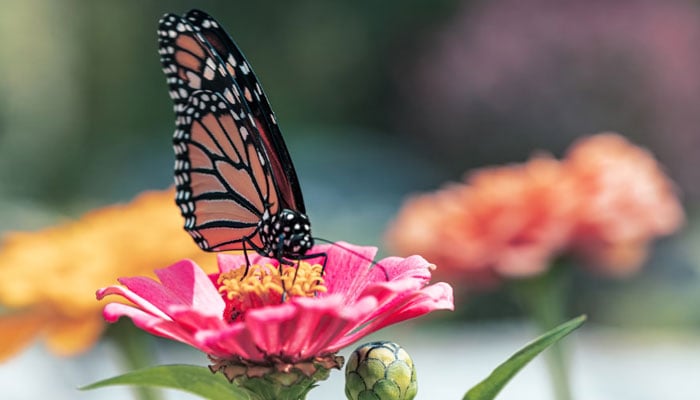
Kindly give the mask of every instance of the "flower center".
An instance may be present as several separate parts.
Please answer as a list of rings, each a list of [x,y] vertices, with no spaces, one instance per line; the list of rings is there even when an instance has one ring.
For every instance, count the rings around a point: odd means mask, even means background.
[[[254,264],[249,266],[246,272],[246,265],[220,274],[217,281],[221,293],[226,301],[226,308],[224,312],[224,318],[229,321],[242,320],[247,310],[269,305],[274,305],[282,303],[292,297],[314,297],[318,293],[327,291],[322,274],[323,267],[318,264],[313,265],[305,261],[301,261],[295,266],[282,265],[281,270],[276,266],[269,264],[262,265]]]

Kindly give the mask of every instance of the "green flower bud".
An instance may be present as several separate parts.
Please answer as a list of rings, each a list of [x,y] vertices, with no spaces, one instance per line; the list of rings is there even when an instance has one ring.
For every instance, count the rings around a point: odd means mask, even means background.
[[[406,351],[397,344],[392,342],[381,341],[364,344],[356,349],[351,355],[346,366],[346,382],[345,389],[346,397],[350,400],[413,400],[417,393],[416,370],[412,360]]]

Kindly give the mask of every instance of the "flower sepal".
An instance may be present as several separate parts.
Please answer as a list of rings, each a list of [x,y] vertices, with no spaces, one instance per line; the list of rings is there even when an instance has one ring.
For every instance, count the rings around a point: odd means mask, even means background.
[[[309,391],[316,386],[317,382],[325,380],[329,377],[331,369],[341,369],[344,362],[344,357],[332,354],[325,356],[320,356],[309,360],[291,363],[280,360],[268,365],[263,365],[251,362],[241,358],[229,359],[209,357],[213,364],[209,367],[212,372],[220,372],[232,383],[249,392],[252,399],[267,400],[297,400],[304,399]]]

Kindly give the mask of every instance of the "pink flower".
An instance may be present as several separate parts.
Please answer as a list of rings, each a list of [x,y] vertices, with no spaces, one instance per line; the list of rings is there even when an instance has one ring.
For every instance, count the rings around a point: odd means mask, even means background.
[[[585,260],[587,267],[607,276],[626,276],[640,270],[653,239],[674,233],[684,224],[685,216],[673,183],[650,152],[634,145],[620,135],[608,132],[590,136],[575,143],[562,161],[541,154],[522,164],[484,168],[467,175],[464,182],[452,184],[436,192],[414,196],[408,199],[387,231],[386,238],[389,246],[399,254],[419,252],[440,266],[440,273],[459,279],[474,287],[490,288],[504,279],[530,277],[546,272],[557,257],[575,255]]]
[[[503,278],[519,278],[537,275],[548,269],[553,256],[563,251],[568,245],[568,239],[575,224],[573,213],[576,200],[570,195],[574,186],[556,159],[542,155],[533,158],[524,164],[485,168],[469,173],[463,183],[454,183],[434,193],[418,195],[409,199],[387,231],[386,238],[389,246],[400,254],[407,254],[415,251],[426,256],[440,266],[440,273],[463,279],[473,286],[489,288]]]
[[[578,140],[571,148],[564,161],[564,167],[577,183],[574,197],[580,199],[577,209],[577,224],[572,241],[572,248],[585,258],[589,267],[603,274],[615,276],[627,276],[637,271],[645,260],[651,243],[657,237],[669,235],[679,230],[685,220],[684,210],[678,198],[676,187],[650,152],[634,145],[620,135],[613,133],[603,133]]]
[[[452,289],[447,283],[428,284],[433,266],[420,256],[386,258],[373,265],[376,248],[339,243],[335,245],[317,245],[312,251],[327,253],[327,263],[321,279],[315,278],[320,285],[304,286],[308,263],[302,262],[297,273],[293,267],[292,279],[282,284],[288,294],[295,287],[305,286],[309,297],[288,295],[284,297],[274,290],[267,292],[253,291],[247,294],[235,291],[225,284],[249,288],[240,277],[228,279],[229,274],[244,271],[246,263],[244,255],[218,255],[219,273],[208,275],[189,259],[155,272],[160,282],[144,277],[120,278],[120,284],[97,290],[98,300],[110,295],[122,296],[134,305],[111,302],[104,307],[103,316],[111,323],[123,316],[130,317],[137,326],[153,334],[186,343],[218,359],[241,359],[251,363],[268,364],[272,362],[297,363],[334,353],[366,335],[389,325],[422,315],[437,309],[453,309]],[[246,277],[261,271],[276,274],[278,261],[251,254],[251,267]],[[262,285],[269,280],[256,279],[256,284]]]

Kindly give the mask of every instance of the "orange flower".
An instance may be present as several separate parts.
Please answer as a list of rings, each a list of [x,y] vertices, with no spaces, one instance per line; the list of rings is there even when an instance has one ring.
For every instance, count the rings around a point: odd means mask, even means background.
[[[571,183],[555,159],[539,155],[525,164],[478,170],[467,178],[466,184],[454,184],[434,194],[421,195],[408,201],[387,233],[387,242],[399,254],[418,253],[451,272],[461,272],[481,282],[492,282],[496,276],[520,277],[540,273],[547,267],[553,254],[562,250],[573,227],[572,218],[574,203],[570,197]]]
[[[73,355],[88,349],[98,340],[104,326],[101,312],[103,305],[95,301],[94,294],[96,288],[108,285],[120,276],[152,273],[155,268],[165,267],[183,258],[193,258],[198,264],[216,270],[215,256],[201,251],[182,229],[182,220],[174,204],[174,190],[144,193],[128,204],[112,206],[90,212],[78,220],[30,233],[7,233],[0,247],[0,304],[11,312],[0,316],[0,360],[7,359],[39,336],[43,337],[52,352],[59,355]]]
[[[577,227],[573,241],[574,248],[587,259],[589,265],[599,271],[611,275],[626,275],[637,270],[646,257],[649,242],[656,237],[673,233],[684,223],[684,212],[678,200],[672,183],[649,152],[633,145],[624,138],[614,133],[604,133],[577,141],[570,150],[563,164],[577,184],[577,196],[581,199],[577,211]]]
[[[419,253],[438,265],[438,272],[462,275],[471,284],[494,283],[501,279],[536,275],[546,270],[554,258],[573,250],[598,266],[600,270],[613,275],[634,270],[644,259],[648,242],[655,237],[672,233],[683,222],[683,211],[674,193],[672,184],[661,172],[657,163],[649,153],[630,144],[619,135],[601,134],[582,141],[575,145],[563,162],[547,156],[537,156],[523,164],[477,170],[467,178],[465,183],[451,185],[435,193],[419,195],[408,200],[387,232],[387,243],[399,254]]]

